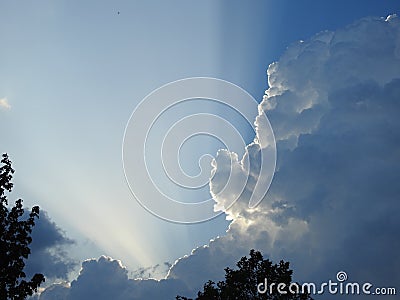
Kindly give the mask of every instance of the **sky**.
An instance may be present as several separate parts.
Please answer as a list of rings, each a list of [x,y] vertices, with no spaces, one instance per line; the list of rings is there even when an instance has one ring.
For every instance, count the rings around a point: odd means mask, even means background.
[[[248,252],[251,245],[276,260],[289,259],[301,280],[327,278],[343,267],[354,278],[390,285],[397,285],[399,240],[396,234],[399,191],[396,186],[399,168],[397,126],[400,68],[400,31],[398,18],[385,18],[400,11],[399,1],[302,1],[207,1],[197,2],[175,1],[88,1],[84,3],[76,1],[1,2],[0,99],[0,151],[9,153],[15,170],[13,198],[22,197],[27,208],[39,204],[43,213],[35,232],[28,270],[39,270],[51,279],[39,299],[53,299],[57,292],[66,299],[145,299],[196,291],[210,278],[217,280],[223,275],[223,269]],[[248,92],[261,107],[254,103],[238,112],[250,116],[245,119],[227,106],[199,99],[171,107],[149,135],[149,170],[153,171],[156,185],[179,201],[189,203],[212,197],[217,217],[207,221],[185,224],[163,220],[142,207],[132,194],[132,184],[124,178],[130,172],[136,176],[134,184],[148,190],[153,187],[144,182],[146,170],[123,160],[126,132],[132,149],[143,149],[143,141],[134,138],[148,130],[143,123],[129,123],[140,102],[160,86],[189,77],[212,77],[231,82]],[[198,135],[183,143],[179,153],[166,152],[167,162],[177,158],[189,176],[214,173],[212,182],[204,181],[202,188],[182,191],[168,181],[159,167],[160,142],[174,123],[196,113],[207,113],[217,117],[205,128],[223,128],[213,122],[231,120],[242,139],[235,142],[219,131],[217,138]],[[275,175],[269,191],[255,211],[248,208],[249,198],[257,182],[268,184],[269,179],[259,175],[260,157],[268,159],[271,140],[263,144],[263,137],[270,130],[262,118],[266,114],[275,136],[277,156]],[[158,114],[164,102],[157,99],[141,113],[144,120]],[[94,293],[90,288],[93,283],[107,285],[111,275],[117,278],[107,291],[101,289]],[[206,121],[195,121],[185,129],[198,130]],[[245,193],[235,190],[249,173],[251,178],[243,187]],[[208,159],[199,171],[199,157],[209,153]],[[232,169],[231,186],[220,191]],[[232,151],[219,151],[225,138]],[[165,280],[131,280],[140,277],[161,278]],[[240,161],[243,155],[250,163],[246,168]],[[50,285],[65,279],[67,285]],[[239,199],[233,206],[226,205],[233,199]],[[256,121],[257,133],[251,126]]]

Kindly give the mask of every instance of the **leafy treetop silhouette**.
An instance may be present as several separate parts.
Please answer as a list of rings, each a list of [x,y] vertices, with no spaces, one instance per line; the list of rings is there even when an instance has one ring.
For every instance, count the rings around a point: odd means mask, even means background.
[[[6,192],[11,192],[13,187],[12,178],[14,171],[7,154],[3,154],[2,157],[0,171],[0,263],[0,299],[22,300],[36,292],[41,283],[45,281],[43,274],[35,274],[29,282],[25,280],[26,275],[23,270],[25,266],[24,260],[28,258],[30,251],[29,245],[32,241],[31,234],[32,230],[35,225],[35,219],[39,217],[39,207],[35,205],[32,209],[27,218],[23,218],[24,210],[21,199],[17,200],[14,206],[9,209]]]
[[[280,261],[279,264],[274,264],[268,259],[263,259],[262,255],[259,251],[251,250],[249,258],[243,256],[237,264],[238,269],[234,270],[229,267],[225,268],[225,280],[221,281],[216,284],[210,280],[204,285],[203,290],[198,292],[196,300],[236,300],[271,299],[278,300],[282,299],[287,300],[303,300],[312,299],[309,294],[300,292],[292,293],[289,291],[289,287],[292,282],[292,275],[293,271],[289,268],[289,262]],[[263,287],[266,293],[260,293],[257,286],[261,283],[265,283],[265,280],[271,286],[276,288],[271,289]],[[284,283],[285,287],[281,289],[287,293],[286,294],[278,292],[277,287],[278,283]],[[189,298],[177,295],[176,300],[193,300]]]

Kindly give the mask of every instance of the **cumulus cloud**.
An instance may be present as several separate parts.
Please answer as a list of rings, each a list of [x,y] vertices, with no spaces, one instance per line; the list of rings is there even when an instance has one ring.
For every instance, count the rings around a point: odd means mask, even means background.
[[[268,256],[276,260],[283,258],[291,261],[297,275],[303,280],[320,280],[333,278],[339,269],[347,270],[351,279],[394,285],[400,278],[397,271],[400,265],[396,255],[400,250],[400,243],[396,231],[400,226],[400,222],[396,215],[400,207],[398,200],[400,193],[397,182],[400,174],[400,119],[400,57],[398,52],[400,40],[400,23],[397,17],[384,18],[365,18],[335,32],[322,32],[307,41],[301,41],[290,46],[278,62],[271,64],[268,69],[269,87],[259,109],[267,114],[275,133],[278,152],[277,170],[269,192],[260,205],[254,209],[247,207],[251,186],[239,198],[238,202],[229,208],[224,205],[235,194],[235,190],[220,191],[226,180],[226,170],[230,169],[229,151],[220,152],[215,160],[214,173],[210,186],[216,202],[215,208],[223,211],[233,220],[226,236],[217,239],[208,247],[196,249],[193,254],[177,262],[169,272],[172,278],[186,278],[188,284],[199,285],[201,280],[191,277],[192,271],[205,265],[211,270],[209,274],[202,274],[202,280],[223,275],[214,269],[222,269],[247,253],[250,247],[260,249]],[[254,144],[247,147],[245,155],[249,155],[251,172],[257,178],[248,181],[263,180],[257,177],[260,160],[257,155],[257,137]],[[246,174],[240,171],[241,160],[233,160],[236,179]],[[257,119],[257,135],[263,135],[265,126]]]
[[[226,235],[211,241],[209,245],[195,249],[191,254],[177,261],[171,268],[165,281],[127,279],[126,270],[118,263],[106,257],[84,263],[80,276],[67,287],[55,287],[56,292],[65,291],[68,299],[105,299],[103,295],[118,299],[172,299],[175,294],[192,295],[209,279],[222,280],[225,266],[231,266],[252,248],[261,250],[265,256],[275,260],[285,259],[290,261],[299,281],[326,281],[334,278],[338,270],[345,270],[352,281],[371,282],[377,285],[393,286],[400,281],[398,256],[400,245],[397,231],[400,226],[399,212],[400,136],[400,22],[396,16],[385,18],[365,18],[335,32],[322,32],[308,40],[292,44],[279,60],[268,67],[269,87],[259,109],[268,115],[276,136],[278,157],[276,173],[269,192],[259,206],[250,209],[248,204],[254,182],[264,178],[258,178],[260,162],[260,148],[267,146],[259,143],[266,127],[257,117],[257,138],[245,150],[250,164],[245,166],[240,158],[227,151],[220,151],[213,163],[214,173],[210,188],[216,202],[215,209],[224,211],[232,221]],[[234,186],[223,189],[229,175],[240,181],[247,172],[251,175],[245,190],[239,194],[239,199],[235,205],[227,207],[230,197],[238,196]],[[44,300],[52,292],[48,289],[42,295]]]
[[[103,300],[115,299],[115,300],[138,299],[174,299],[178,290],[179,291],[187,294],[188,290],[181,281],[172,279],[159,281],[152,279],[143,280],[139,279],[129,279],[127,270],[120,261],[102,255],[98,260],[92,259],[83,262],[80,273],[77,279],[68,284],[55,284],[45,290],[40,296],[40,300],[51,300],[55,299],[64,300],[85,300],[90,299]]]
[[[8,101],[7,98],[0,98],[0,108],[5,109],[11,109],[11,106]]]

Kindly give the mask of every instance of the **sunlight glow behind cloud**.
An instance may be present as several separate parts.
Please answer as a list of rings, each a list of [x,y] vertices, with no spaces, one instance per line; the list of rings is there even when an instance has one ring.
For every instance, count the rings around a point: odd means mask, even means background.
[[[328,279],[340,268],[345,268],[354,279],[389,285],[397,283],[400,279],[397,271],[400,267],[397,257],[400,250],[398,235],[399,221],[397,214],[398,208],[400,161],[398,155],[400,147],[399,99],[400,95],[400,60],[397,53],[400,37],[400,23],[397,17],[386,18],[365,18],[335,32],[322,32],[308,40],[291,45],[278,61],[268,68],[270,86],[260,107],[268,115],[276,134],[278,150],[278,162],[276,174],[269,193],[260,205],[252,209],[247,207],[249,193],[243,193],[236,204],[227,209],[223,204],[233,191],[226,191],[215,197],[217,207],[233,219],[225,236],[213,240],[206,246],[197,248],[189,255],[175,262],[165,280],[128,280],[126,276],[112,276],[125,272],[122,266],[109,259],[102,258],[84,264],[85,269],[93,266],[98,272],[89,273],[84,270],[81,276],[63,291],[66,300],[88,299],[88,295],[103,299],[112,293],[114,299],[165,299],[167,295],[194,293],[208,280],[221,280],[225,266],[231,266],[251,248],[259,249],[272,260],[288,259],[302,280]],[[221,176],[214,176],[210,189],[217,188],[219,179],[223,181],[225,156],[230,154],[224,151],[217,156],[215,167],[216,174],[222,171]],[[250,169],[258,167],[257,149],[249,147]],[[98,294],[90,283],[100,279],[105,294]],[[258,131],[264,130],[264,125],[258,121]],[[51,294],[51,289],[42,294]]]

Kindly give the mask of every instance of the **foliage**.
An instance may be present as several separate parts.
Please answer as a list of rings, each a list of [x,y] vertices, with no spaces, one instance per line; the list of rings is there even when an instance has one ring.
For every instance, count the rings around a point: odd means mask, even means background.
[[[33,207],[27,218],[23,217],[25,211],[22,204],[24,202],[20,199],[15,202],[15,206],[9,208],[6,192],[11,192],[13,187],[11,180],[14,172],[7,154],[3,154],[2,157],[0,171],[0,263],[0,299],[13,299],[17,300],[24,299],[36,292],[41,283],[45,281],[43,274],[35,274],[29,282],[25,280],[26,275],[23,270],[25,266],[24,260],[30,255],[30,250],[29,246],[32,241],[31,234],[32,230],[35,225],[35,219],[39,217],[39,206]]]
[[[279,264],[274,264],[268,259],[264,259],[259,251],[250,250],[250,258],[242,257],[237,264],[238,269],[234,270],[229,268],[225,268],[225,280],[221,281],[216,284],[212,281],[209,281],[204,285],[203,290],[198,292],[196,300],[224,300],[239,299],[243,300],[264,299],[271,299],[278,300],[282,299],[295,300],[311,299],[308,294],[297,293],[295,294],[289,292],[289,287],[292,282],[292,275],[293,271],[289,269],[289,262],[280,261]],[[270,287],[273,283],[275,287],[280,283],[284,283],[286,287],[282,289],[288,294],[279,294],[276,288],[272,289],[272,294],[268,288],[265,293],[259,293],[257,286],[261,283],[265,283],[265,277]],[[176,300],[191,300],[191,299],[181,296],[177,296]]]

